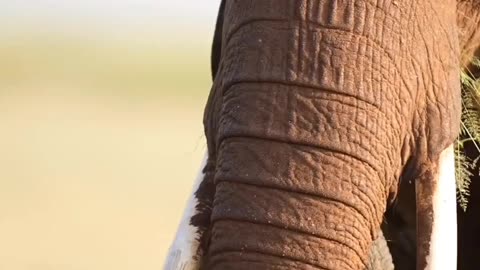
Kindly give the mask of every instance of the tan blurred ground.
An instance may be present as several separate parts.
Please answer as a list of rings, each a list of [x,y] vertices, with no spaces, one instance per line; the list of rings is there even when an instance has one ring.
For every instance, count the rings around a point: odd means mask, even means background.
[[[47,38],[24,34],[0,40],[0,181],[0,269],[19,270],[118,269],[161,269],[165,254],[176,227],[205,147],[201,122],[203,108],[209,89],[209,35],[188,47],[164,45],[160,40],[144,38],[131,42],[92,41],[51,36]]]

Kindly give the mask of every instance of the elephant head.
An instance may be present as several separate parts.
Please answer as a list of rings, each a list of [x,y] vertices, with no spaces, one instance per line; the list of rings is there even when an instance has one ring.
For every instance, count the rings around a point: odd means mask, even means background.
[[[172,249],[166,269],[366,269],[373,241],[379,237],[380,227],[387,210],[396,200],[401,182],[409,181],[415,184],[417,269],[455,269],[455,183],[452,145],[459,131],[461,104],[459,73],[462,64],[466,66],[478,49],[477,1],[436,0],[355,0],[222,0],[212,52],[214,82],[205,111],[204,122],[208,151],[204,168]],[[195,229],[197,235],[182,234]]]

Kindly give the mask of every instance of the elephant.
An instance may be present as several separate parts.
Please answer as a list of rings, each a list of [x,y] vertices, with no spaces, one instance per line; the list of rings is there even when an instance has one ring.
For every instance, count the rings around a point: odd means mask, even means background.
[[[460,130],[461,98],[459,71],[470,64],[480,46],[480,0],[222,0],[220,6],[212,48],[212,71],[213,83],[205,109],[204,118],[207,151],[175,239],[169,252],[165,269],[207,269],[330,269],[334,270],[387,269],[403,269],[456,269],[456,206],[453,144]]]

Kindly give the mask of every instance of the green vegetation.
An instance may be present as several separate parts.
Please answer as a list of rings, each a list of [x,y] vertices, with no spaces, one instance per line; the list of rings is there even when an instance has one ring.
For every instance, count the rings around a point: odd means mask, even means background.
[[[466,210],[468,202],[468,198],[470,194],[469,189],[471,178],[473,175],[472,171],[473,171],[477,168],[477,164],[480,158],[480,79],[476,78],[469,69],[461,71],[462,95],[462,110],[461,133],[456,142],[455,155],[456,178],[457,184],[457,193],[458,201],[463,210]],[[464,150],[464,145],[468,142],[473,144],[479,153],[478,157],[473,160],[466,156]],[[475,59],[473,63],[476,67],[480,67],[480,59]]]

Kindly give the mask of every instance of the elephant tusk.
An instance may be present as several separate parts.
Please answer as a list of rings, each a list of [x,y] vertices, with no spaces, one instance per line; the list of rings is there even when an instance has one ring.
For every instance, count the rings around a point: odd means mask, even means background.
[[[209,154],[205,153],[198,173],[193,185],[192,191],[189,198],[174,240],[167,254],[166,262],[163,270],[197,270],[200,266],[200,262],[196,257],[197,251],[199,247],[197,228],[191,225],[190,222],[191,218],[196,214],[197,199],[194,194],[197,190],[204,177],[203,168],[204,170]]]
[[[456,269],[457,261],[457,235],[456,202],[455,162],[453,144],[442,152],[439,159],[438,166],[428,176],[416,181],[417,221],[417,244],[419,245],[417,251],[417,269],[440,270],[444,270]]]

